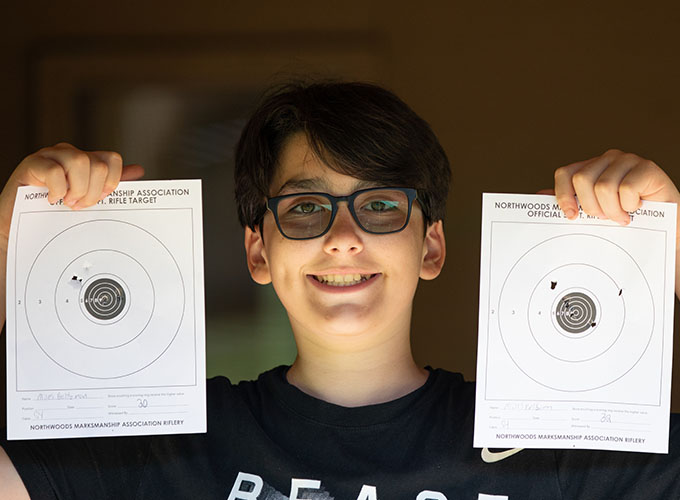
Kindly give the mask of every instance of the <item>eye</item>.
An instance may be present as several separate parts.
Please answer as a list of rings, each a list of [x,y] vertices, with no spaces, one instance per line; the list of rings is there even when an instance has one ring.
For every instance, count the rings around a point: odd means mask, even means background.
[[[399,202],[397,201],[379,200],[375,200],[368,203],[364,206],[364,210],[367,210],[377,212],[382,212],[392,210],[398,208]]]
[[[317,212],[323,209],[321,206],[317,204],[309,202],[302,202],[292,207],[291,211],[298,214],[309,214]]]

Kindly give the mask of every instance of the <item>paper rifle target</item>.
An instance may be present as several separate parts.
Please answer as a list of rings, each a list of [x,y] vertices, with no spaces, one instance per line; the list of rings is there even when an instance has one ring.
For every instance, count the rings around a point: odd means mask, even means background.
[[[498,306],[498,326],[504,346],[513,361],[520,370],[539,384],[561,391],[586,391],[605,386],[619,379],[634,367],[644,354],[651,340],[654,329],[654,305],[650,287],[639,266],[622,247],[602,237],[586,234],[568,234],[548,239],[532,247],[513,264],[501,288]],[[570,262],[556,262],[554,256],[566,254],[570,255]]]
[[[126,222],[110,220],[95,220],[74,225],[57,234],[39,251],[28,273],[24,296],[28,326],[36,342],[47,356],[64,369],[85,377],[100,379],[118,378],[137,372],[154,363],[171,345],[180,327],[185,311],[185,287],[178,265],[170,252],[155,236],[138,226]]]

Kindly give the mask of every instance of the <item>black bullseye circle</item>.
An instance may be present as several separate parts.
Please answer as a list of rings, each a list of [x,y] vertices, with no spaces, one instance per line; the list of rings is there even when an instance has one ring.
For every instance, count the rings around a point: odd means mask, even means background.
[[[121,285],[114,280],[109,278],[101,278],[93,281],[87,287],[83,296],[83,303],[88,313],[98,320],[110,320],[115,318],[122,313],[125,308],[126,300],[126,296],[125,291]]]
[[[562,329],[569,333],[575,334],[582,333],[595,326],[597,311],[596,307],[592,299],[586,294],[579,292],[573,292],[566,295],[559,300],[555,313],[557,322]]]

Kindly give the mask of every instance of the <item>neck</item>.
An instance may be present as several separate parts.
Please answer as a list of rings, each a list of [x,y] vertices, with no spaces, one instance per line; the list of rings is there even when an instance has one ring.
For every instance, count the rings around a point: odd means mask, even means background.
[[[298,356],[287,374],[288,381],[304,392],[319,399],[345,407],[354,407],[387,402],[403,396],[422,386],[428,378],[428,372],[417,366],[412,356],[407,332],[370,347],[364,345],[361,349],[333,349],[328,346],[305,341],[296,335],[298,347]]]

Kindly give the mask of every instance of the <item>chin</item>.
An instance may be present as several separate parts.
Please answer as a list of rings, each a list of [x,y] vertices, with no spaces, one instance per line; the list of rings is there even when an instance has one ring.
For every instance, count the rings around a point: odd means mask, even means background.
[[[383,327],[389,322],[384,316],[378,317],[375,315],[376,308],[356,305],[344,305],[330,308],[325,311],[317,324],[324,324],[324,331],[331,335],[346,336],[360,336],[366,334],[371,334],[375,335],[378,328]]]

